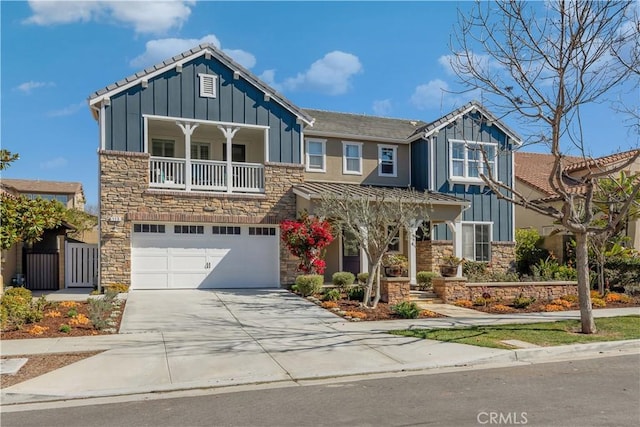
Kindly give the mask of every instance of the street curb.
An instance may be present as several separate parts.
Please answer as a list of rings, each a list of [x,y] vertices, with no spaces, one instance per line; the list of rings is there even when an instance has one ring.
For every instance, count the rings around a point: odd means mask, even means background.
[[[627,340],[589,343],[575,344],[559,346],[522,349],[513,350],[515,354],[515,360],[523,362],[534,362],[549,358],[565,355],[569,353],[573,354],[596,353],[600,353],[625,350],[640,350],[640,338],[633,340]]]

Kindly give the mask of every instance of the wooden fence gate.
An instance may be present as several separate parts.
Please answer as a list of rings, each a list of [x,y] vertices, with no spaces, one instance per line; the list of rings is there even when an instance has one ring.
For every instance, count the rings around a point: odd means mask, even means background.
[[[55,290],[59,289],[58,262],[58,253],[26,253],[26,287],[31,290]]]
[[[65,242],[65,279],[66,287],[91,287],[97,282],[98,270],[98,244],[73,243]]]

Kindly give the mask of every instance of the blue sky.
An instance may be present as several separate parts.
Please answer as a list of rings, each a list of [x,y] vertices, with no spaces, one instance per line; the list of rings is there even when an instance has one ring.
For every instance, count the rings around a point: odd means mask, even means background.
[[[88,204],[97,204],[98,171],[97,166],[98,128],[89,111],[86,100],[92,92],[202,42],[214,43],[267,82],[280,90],[297,106],[431,121],[468,101],[472,95],[443,92],[442,89],[457,90],[456,78],[442,59],[449,53],[449,43],[459,7],[463,12],[472,6],[466,2],[324,2],[205,2],[183,1],[166,2],[94,1],[84,2],[49,1],[45,2],[1,2],[1,147],[20,154],[21,159],[4,173],[4,177],[83,182]],[[585,136],[592,155],[599,156],[638,145],[638,137],[621,124],[623,119],[605,104],[592,106],[585,110]],[[625,91],[637,97],[637,88]],[[508,123],[518,131],[518,124]]]

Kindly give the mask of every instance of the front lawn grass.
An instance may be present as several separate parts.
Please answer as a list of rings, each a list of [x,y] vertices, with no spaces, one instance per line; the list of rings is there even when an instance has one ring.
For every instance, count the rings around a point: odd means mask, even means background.
[[[507,340],[518,340],[541,346],[551,346],[568,344],[635,339],[640,339],[640,316],[636,315],[595,319],[598,334],[588,335],[580,333],[580,322],[576,320],[523,324],[515,324],[444,329],[419,329],[390,331],[390,333],[397,335],[488,347],[507,349],[515,348],[500,341]]]

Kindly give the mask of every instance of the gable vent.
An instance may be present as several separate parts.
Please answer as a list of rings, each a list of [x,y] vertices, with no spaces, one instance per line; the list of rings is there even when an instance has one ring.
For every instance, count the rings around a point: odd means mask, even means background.
[[[217,91],[217,76],[208,74],[199,74],[200,84],[200,96],[203,97],[215,98]]]

